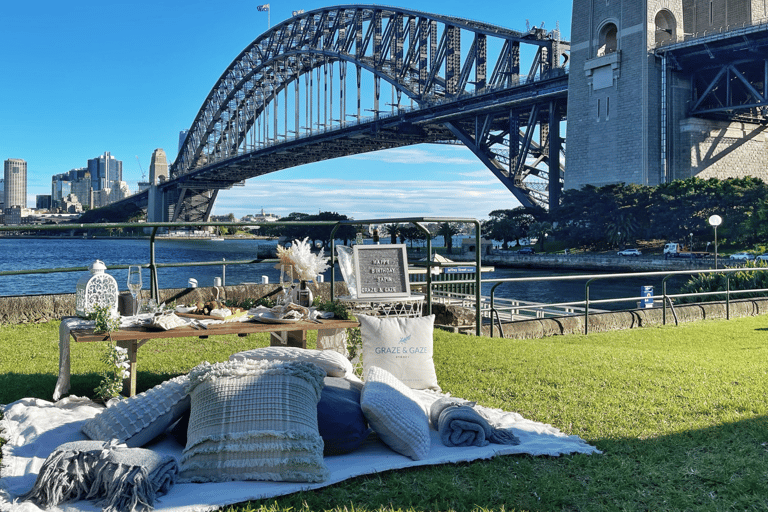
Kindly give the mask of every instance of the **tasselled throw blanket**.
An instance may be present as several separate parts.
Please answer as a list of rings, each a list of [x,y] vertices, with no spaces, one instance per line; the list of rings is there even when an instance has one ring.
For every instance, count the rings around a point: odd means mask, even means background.
[[[179,469],[179,464],[173,456],[159,454],[143,448],[129,448],[114,441],[73,441],[59,446],[45,461],[33,487],[28,493],[20,497],[20,501],[31,501],[46,509],[64,503],[91,499],[106,512],[145,511],[154,509],[156,497],[167,493],[175,482]]]
[[[556,456],[573,453],[596,454],[601,452],[577,436],[566,435],[553,426],[527,419],[516,413],[477,406],[473,407],[495,427],[511,429],[521,442],[517,445],[489,444],[481,447],[473,446],[447,447],[442,443],[439,432],[430,429],[431,444],[427,458],[416,461],[397,453],[382,443],[376,435],[370,435],[362,445],[351,453],[325,457],[325,463],[329,471],[328,479],[319,483],[293,482],[245,481],[195,483],[176,483],[166,494],[157,496],[154,505],[156,511],[183,512],[206,511],[245,501],[269,498],[328,486],[354,477],[406,468],[493,458],[497,456],[518,454]],[[18,498],[31,490],[47,457],[64,443],[87,439],[81,430],[84,423],[104,408],[87,399],[70,396],[55,402],[31,398],[25,398],[3,407],[3,418],[0,422],[0,436],[8,441],[2,447],[2,466],[0,470],[0,510],[38,512],[43,510],[31,502],[17,502]],[[181,460],[183,447],[170,435],[144,447],[159,455]],[[449,396],[441,393],[414,390],[427,415],[434,401]],[[93,501],[82,500],[49,510],[71,510],[100,511]]]

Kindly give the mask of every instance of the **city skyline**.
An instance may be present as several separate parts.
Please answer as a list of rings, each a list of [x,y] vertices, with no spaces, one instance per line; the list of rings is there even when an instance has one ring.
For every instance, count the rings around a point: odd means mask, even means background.
[[[109,152],[124,163],[124,179],[134,193],[138,182],[148,178],[151,155],[156,148],[164,149],[170,165],[176,157],[179,132],[189,128],[204,99],[224,70],[250,42],[267,29],[267,13],[257,11],[254,3],[236,0],[215,7],[204,2],[155,4],[142,0],[129,4],[106,5],[89,0],[76,13],[60,4],[45,1],[42,9],[13,4],[6,9],[14,23],[0,34],[0,42],[7,51],[0,54],[0,64],[21,74],[25,80],[4,81],[0,89],[10,101],[0,107],[3,119],[24,119],[3,135],[0,157],[26,159],[29,171],[28,204],[33,205],[35,195],[51,194],[51,176],[82,167],[89,158]],[[512,195],[467,148],[454,146],[419,145],[310,164],[247,180],[246,186],[220,192],[213,214],[233,213],[238,217],[262,210],[283,216],[293,212],[336,211],[358,219],[400,216],[465,216],[485,219],[491,210],[518,207]],[[455,1],[398,2],[402,7],[479,20],[518,30],[544,23],[548,31],[558,25],[565,40],[570,29],[570,1],[546,0],[534,6],[522,4],[500,10],[494,1],[478,1],[469,10],[466,3]],[[291,10],[310,10],[336,4],[332,2],[303,2],[298,5],[272,5],[271,21],[274,26],[291,16]],[[39,53],[55,47],[58,57],[46,71],[33,64]],[[97,19],[110,19],[109,36],[90,30]],[[243,13],[241,23],[229,26],[221,9]]]

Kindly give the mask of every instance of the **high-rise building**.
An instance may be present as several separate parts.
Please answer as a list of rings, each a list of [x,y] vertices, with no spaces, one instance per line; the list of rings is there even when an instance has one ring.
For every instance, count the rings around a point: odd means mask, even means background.
[[[36,195],[36,210],[50,210],[51,206],[51,195]]]
[[[4,161],[4,208],[10,208],[14,206],[19,206],[26,209],[27,183],[27,162],[21,159],[9,159]]]
[[[156,185],[167,180],[168,176],[168,165],[166,155],[163,149],[158,148],[153,151],[150,163],[150,182],[152,185]]]
[[[180,153],[183,145],[188,134],[189,130],[181,130],[179,134],[178,148],[178,152],[176,153]]]
[[[81,168],[77,169],[73,169],[65,173],[52,176],[52,187],[51,196],[52,208],[64,208],[64,201],[69,194],[74,194],[81,200],[83,205],[91,207],[91,193],[92,187],[91,176],[87,168]]]
[[[109,152],[105,152],[104,154],[93,159],[89,159],[87,169],[91,176],[92,188],[95,191],[110,188],[119,187],[122,180],[122,161],[115,159]]]

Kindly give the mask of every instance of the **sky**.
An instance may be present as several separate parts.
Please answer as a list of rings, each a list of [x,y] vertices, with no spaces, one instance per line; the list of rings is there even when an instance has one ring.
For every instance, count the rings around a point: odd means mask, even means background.
[[[259,35],[290,17],[293,10],[311,10],[345,3],[326,1],[271,1],[269,13],[256,11],[266,0],[75,0],[71,2],[27,0],[23,2],[4,1],[0,7],[0,159],[21,158],[28,163],[28,206],[34,207],[36,195],[51,194],[51,176],[82,167],[106,151],[123,163],[123,178],[133,192],[148,170],[153,149],[164,148],[170,163],[176,158],[179,131],[189,128],[206,97],[229,64]],[[359,220],[400,217],[455,217],[485,219],[491,211],[520,206],[504,185],[464,146],[416,145],[299,166],[248,180],[244,186],[220,192],[212,214],[242,216],[263,211],[281,216],[294,212],[310,213],[333,211]],[[554,29],[558,24],[564,40],[570,37],[571,0],[520,1],[387,0],[386,5],[473,19],[524,31],[527,24]]]

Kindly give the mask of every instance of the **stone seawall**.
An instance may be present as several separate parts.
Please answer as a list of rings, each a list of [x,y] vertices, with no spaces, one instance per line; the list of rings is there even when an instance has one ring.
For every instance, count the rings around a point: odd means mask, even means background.
[[[0,297],[0,324],[17,324],[45,322],[75,315],[75,295],[71,294]],[[714,302],[702,304],[680,305],[666,311],[666,325],[710,319],[722,319],[761,315],[768,313],[768,299],[741,299],[732,301],[728,305],[724,302]],[[169,302],[174,300],[183,304],[214,299],[231,300],[255,299],[269,294],[279,287],[275,285],[250,284],[224,287],[172,289],[159,290],[161,301]],[[503,336],[507,338],[532,339],[555,335],[584,334],[584,316],[567,316],[561,317],[524,320],[502,324]],[[589,333],[663,325],[663,309],[657,308],[616,312],[594,313],[589,316]],[[327,299],[330,295],[330,283],[321,283],[316,295]],[[474,334],[474,322],[470,325],[459,327],[444,326],[450,330]],[[338,281],[335,292],[338,297],[347,294],[346,284]],[[483,325],[483,336],[490,336],[490,325]],[[497,324],[494,328],[494,337],[502,337]],[[124,293],[121,298],[130,300],[130,296]]]
[[[714,258],[692,259],[679,258],[665,259],[661,257],[621,257],[614,255],[566,255],[562,254],[522,255],[512,252],[499,251],[481,257],[483,265],[490,266],[494,265],[521,268],[550,268],[562,270],[613,270],[619,272],[632,272],[678,270],[702,270],[714,267]],[[475,253],[461,253],[446,256],[455,261],[475,261]],[[727,260],[720,260],[721,267]]]

